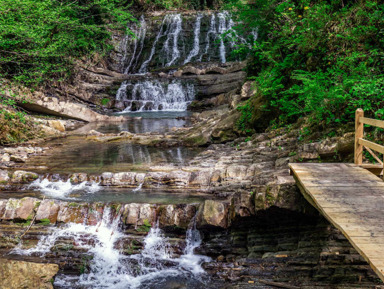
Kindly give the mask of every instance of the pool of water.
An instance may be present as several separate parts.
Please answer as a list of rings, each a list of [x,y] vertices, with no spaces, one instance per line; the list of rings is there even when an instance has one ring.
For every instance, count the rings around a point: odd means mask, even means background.
[[[163,133],[171,130],[172,128],[187,127],[191,125],[190,116],[190,112],[136,112],[138,113],[130,112],[125,113],[113,114],[119,116],[126,116],[131,117],[127,121],[115,123],[113,122],[106,122],[90,123],[71,132],[71,134],[85,134],[92,130],[95,130],[102,133],[118,133],[124,131],[128,131],[132,133],[145,133],[152,132]]]
[[[26,162],[26,167],[38,172],[65,173],[73,173],[77,172],[92,173],[134,171],[146,171],[149,166],[165,164],[182,165],[187,164],[189,160],[199,153],[202,149],[181,147],[163,148],[131,144],[123,140],[121,141],[102,143],[86,140],[86,137],[76,136],[71,136],[64,139],[58,139],[44,144],[53,148],[46,151],[44,155],[32,157]]]
[[[0,199],[17,198],[30,197],[41,198],[45,197],[69,201],[98,202],[103,202],[107,203],[111,202],[126,203],[138,203],[161,204],[175,204],[200,203],[211,196],[193,191],[174,191],[142,189],[118,188],[104,187],[100,185],[99,189],[89,190],[83,187],[78,189],[74,188],[68,190],[58,187],[43,188],[35,187],[26,188],[22,190],[14,191],[4,191],[0,192]]]

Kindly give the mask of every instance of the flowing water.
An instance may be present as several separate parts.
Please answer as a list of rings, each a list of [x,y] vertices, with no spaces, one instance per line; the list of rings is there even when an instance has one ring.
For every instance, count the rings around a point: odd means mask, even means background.
[[[79,276],[75,276],[62,273],[57,276],[54,284],[55,288],[159,288],[171,280],[181,280],[185,284],[191,284],[190,288],[204,287],[204,271],[201,266],[203,262],[209,262],[210,258],[195,254],[194,250],[201,245],[201,236],[192,223],[186,234],[186,245],[182,254],[178,255],[173,252],[172,246],[158,225],[153,226],[143,241],[143,247],[139,254],[124,254],[122,248],[119,248],[119,240],[128,237],[121,230],[120,215],[106,206],[100,222],[94,226],[83,224],[68,224],[61,228],[54,228],[50,234],[41,238],[36,246],[26,249],[21,245],[12,250],[11,255],[31,255],[44,257],[62,240],[71,240],[77,247],[87,252],[91,259],[84,273]]]
[[[227,62],[228,56],[237,44],[245,44],[246,40],[238,36],[232,27],[236,25],[227,11],[214,13],[198,13],[188,18],[194,18],[193,35],[189,34],[188,20],[185,15],[177,14],[166,14],[158,26],[158,30],[155,38],[147,37],[148,26],[143,16],[140,18],[139,25],[136,23],[130,27],[136,33],[137,37],[125,38],[122,42],[124,56],[122,60],[123,72],[127,74],[146,74],[149,70],[167,68],[192,62],[213,61]],[[163,111],[185,111],[190,103],[195,99],[195,91],[193,83],[186,83],[179,80],[160,80],[148,75],[147,79],[123,82],[116,94],[116,101],[123,104],[124,112]],[[149,53],[142,50],[145,45],[149,48]],[[131,48],[131,55],[129,58],[127,52]],[[140,62],[140,68],[136,68]]]
[[[195,97],[195,93],[193,84],[183,83],[180,81],[174,80],[169,83],[167,82],[161,82],[158,80],[146,80],[135,83],[124,82],[119,89],[116,96],[116,100],[123,102],[126,107],[123,112],[137,111],[135,112],[152,111],[185,111],[194,98]]]

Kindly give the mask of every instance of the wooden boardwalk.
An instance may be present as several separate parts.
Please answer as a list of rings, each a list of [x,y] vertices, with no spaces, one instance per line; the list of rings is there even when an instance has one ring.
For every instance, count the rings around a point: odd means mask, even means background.
[[[290,165],[291,172],[294,176],[301,191],[307,200],[315,207],[336,227],[341,231],[359,253],[363,256],[380,278],[384,281],[384,182],[379,178],[367,170],[360,167],[354,164],[314,163],[296,163]]]

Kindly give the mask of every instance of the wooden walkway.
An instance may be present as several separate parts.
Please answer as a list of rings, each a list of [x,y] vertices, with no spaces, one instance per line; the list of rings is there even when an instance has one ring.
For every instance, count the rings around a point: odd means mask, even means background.
[[[291,172],[294,176],[301,191],[307,200],[315,207],[336,227],[341,231],[359,253],[363,256],[380,278],[384,281],[384,182],[379,178],[367,170],[360,167],[354,164],[312,163],[290,164]]]

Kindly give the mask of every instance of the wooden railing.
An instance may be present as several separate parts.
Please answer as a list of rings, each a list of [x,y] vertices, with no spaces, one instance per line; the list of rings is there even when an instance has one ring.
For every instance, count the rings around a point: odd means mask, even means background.
[[[375,143],[364,139],[364,124],[365,124],[381,128],[384,128],[384,121],[368,118],[364,117],[364,111],[361,109],[357,109],[355,115],[355,145],[354,160],[355,164],[365,167],[373,171],[376,170],[376,174],[382,174],[383,168],[383,162],[373,151],[380,152],[378,153],[384,154],[384,146]],[[380,165],[375,165],[363,164],[363,151],[364,147],[366,149],[379,164]]]

